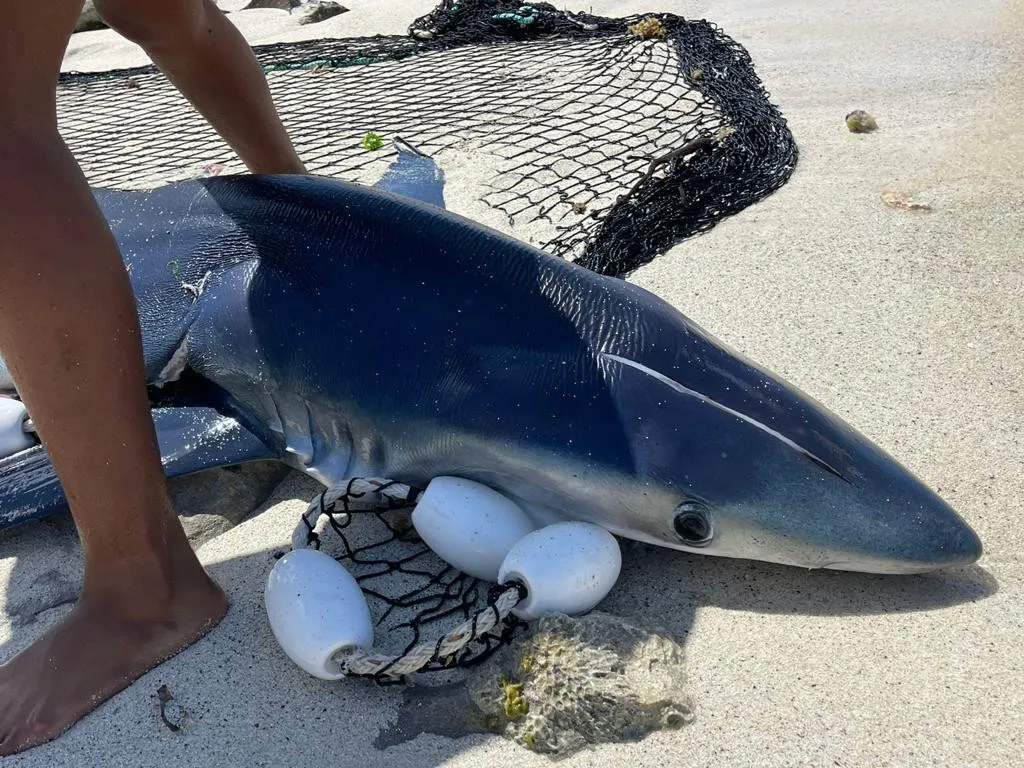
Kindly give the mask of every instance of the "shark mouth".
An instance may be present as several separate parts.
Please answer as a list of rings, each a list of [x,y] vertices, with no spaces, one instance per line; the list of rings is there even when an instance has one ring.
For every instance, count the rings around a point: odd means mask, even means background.
[[[735,417],[769,435],[799,453],[819,467],[845,482],[850,482],[840,472],[825,461],[788,437],[748,415],[729,407],[698,391],[685,386],[658,371],[633,360],[610,353],[602,352],[598,356],[633,368],[651,377],[679,393],[696,399],[711,407]]]

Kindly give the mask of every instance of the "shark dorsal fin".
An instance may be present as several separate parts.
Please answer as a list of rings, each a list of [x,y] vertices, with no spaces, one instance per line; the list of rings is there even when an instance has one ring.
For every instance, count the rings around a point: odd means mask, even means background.
[[[441,208],[445,208],[444,191],[444,175],[434,159],[397,136],[393,142],[398,155],[385,172],[383,177],[373,186],[377,189],[420,201]]]

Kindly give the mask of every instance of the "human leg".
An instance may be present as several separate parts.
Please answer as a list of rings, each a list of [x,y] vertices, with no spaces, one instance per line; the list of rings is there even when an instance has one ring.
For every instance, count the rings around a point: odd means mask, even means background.
[[[226,612],[225,598],[199,565],[170,506],[145,391],[140,336],[134,301],[116,244],[79,168],[57,132],[54,92],[61,59],[81,4],[79,0],[11,5],[0,28],[0,345],[3,354],[64,487],[82,542],[86,565],[82,595],[69,617],[0,668],[0,756],[49,740],[149,669],[205,633]]]

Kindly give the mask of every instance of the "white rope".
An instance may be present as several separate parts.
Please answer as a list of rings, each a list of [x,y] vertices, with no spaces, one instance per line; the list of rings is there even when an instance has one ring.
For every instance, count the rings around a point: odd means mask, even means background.
[[[487,634],[500,625],[522,599],[519,587],[512,583],[504,590],[493,604],[488,606],[437,641],[419,643],[404,654],[392,656],[371,651],[358,650],[337,654],[334,659],[346,674],[377,676],[383,671],[383,676],[396,678],[419,671],[432,661],[448,659],[464,649],[468,644]]]
[[[449,660],[471,643],[500,627],[512,611],[525,597],[525,588],[517,582],[510,582],[494,601],[438,640],[421,642],[401,655],[389,655],[371,650],[355,649],[339,653],[334,658],[346,675],[371,676],[382,678],[399,678],[418,671],[434,661]],[[313,499],[294,530],[292,540],[292,549],[309,548],[322,531],[326,522],[332,520],[339,525],[347,525],[349,516],[346,511],[369,512],[387,509],[392,506],[414,504],[421,492],[418,488],[382,478],[352,478],[329,488]]]
[[[392,503],[413,503],[421,491],[408,485],[381,478],[352,478],[326,490],[313,499],[294,530],[291,545],[293,549],[309,548],[316,537],[311,537],[311,532],[318,534],[322,532],[324,523],[329,519],[340,525],[347,525],[349,516],[346,511],[367,512],[387,508]],[[339,510],[339,502],[345,500]]]

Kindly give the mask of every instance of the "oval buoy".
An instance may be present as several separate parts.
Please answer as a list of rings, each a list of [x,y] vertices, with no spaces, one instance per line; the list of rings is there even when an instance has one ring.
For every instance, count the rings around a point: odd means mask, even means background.
[[[553,524],[529,534],[514,545],[502,564],[497,578],[502,585],[515,579],[525,585],[528,595],[512,612],[521,618],[533,619],[547,613],[580,614],[591,610],[608,594],[616,582],[621,569],[621,552],[615,537],[602,527],[589,523],[573,521]]]
[[[358,649],[370,649],[373,641],[373,628],[368,606],[357,581],[342,565],[325,553],[312,549],[298,549],[287,553],[277,561],[269,576],[265,590],[265,605],[273,633],[278,643],[291,660],[311,675],[324,680],[335,680],[345,677],[340,665],[334,658],[339,652]]]
[[[412,522],[418,534],[434,553],[461,572],[488,582],[496,582],[502,563],[513,546],[536,527],[517,504],[491,488],[478,482],[454,477],[438,477],[431,480],[412,513]]]

